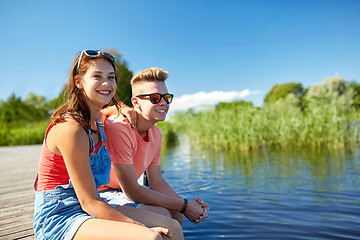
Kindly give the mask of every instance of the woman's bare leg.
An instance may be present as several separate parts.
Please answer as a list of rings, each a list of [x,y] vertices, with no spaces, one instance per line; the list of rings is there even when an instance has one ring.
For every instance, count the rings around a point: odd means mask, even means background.
[[[82,224],[76,233],[73,239],[76,240],[80,240],[84,239],[89,240],[93,239],[122,240],[133,240],[137,239],[156,240],[163,240],[160,234],[154,231],[149,228],[134,224],[115,221],[99,219],[89,219]]]
[[[184,239],[183,235],[183,231],[181,226],[177,220],[172,219],[170,213],[166,216],[145,210],[145,208],[141,209],[142,208],[136,208],[125,206],[118,206],[120,207],[115,208],[123,214],[135,220],[144,224],[148,227],[162,227],[166,228],[170,230],[172,234],[172,238],[167,238],[166,236],[162,235],[163,239],[182,240]]]

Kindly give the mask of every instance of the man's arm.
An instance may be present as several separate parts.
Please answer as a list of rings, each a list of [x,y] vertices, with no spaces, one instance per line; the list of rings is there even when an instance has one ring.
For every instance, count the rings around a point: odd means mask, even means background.
[[[150,188],[154,187],[154,189],[149,189],[142,186],[138,184],[135,170],[132,164],[121,164],[113,163],[113,168],[116,176],[122,189],[126,196],[135,202],[140,202],[144,204],[164,207],[170,210],[179,211],[182,209],[184,203],[184,199],[179,196],[166,182],[163,178],[161,173],[160,166],[151,166],[152,170],[148,171],[150,175],[149,174],[149,178]],[[196,200],[192,200],[188,202],[188,206],[185,212],[185,215],[190,221],[195,222],[203,213],[203,209],[201,205]],[[154,190],[156,189],[160,191]]]
[[[150,165],[147,170],[147,176],[149,183],[149,188],[153,190],[169,196],[180,198],[182,197],[176,193],[163,177],[162,174],[160,166],[156,165]]]
[[[183,203],[183,199],[177,196],[168,196],[162,193],[149,189],[138,184],[135,170],[133,164],[123,164],[113,163],[113,169],[116,176],[119,182],[121,188],[128,198],[135,202],[138,202],[149,205],[161,206],[173,210],[180,211],[182,207]]]
[[[147,177],[150,189],[161,193],[165,195],[174,197],[178,198],[182,197],[176,193],[173,189],[166,181],[162,176],[162,172],[159,165],[150,165],[147,170]],[[179,212],[180,211],[169,210],[170,213],[173,219],[175,219],[181,224],[183,223],[184,219],[184,215]]]
[[[166,181],[162,176],[162,172],[159,165],[150,165],[148,169],[147,170],[147,174],[150,188],[156,191],[166,195],[169,196],[181,198]],[[204,202],[203,202],[201,198],[196,198],[189,202],[188,210],[185,211],[185,215],[189,220],[195,223],[199,223],[199,222],[203,221],[204,218],[207,218],[208,204]],[[202,213],[201,215],[197,217],[195,221],[190,220],[194,218],[197,213],[197,209],[199,203],[202,208]],[[173,216],[173,217],[178,218],[177,216]],[[196,202],[197,204],[192,204]]]

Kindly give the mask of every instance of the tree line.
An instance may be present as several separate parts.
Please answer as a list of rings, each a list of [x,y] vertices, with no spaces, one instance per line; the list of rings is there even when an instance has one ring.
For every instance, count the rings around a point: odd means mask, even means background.
[[[264,98],[264,105],[268,104],[287,105],[295,106],[303,109],[314,104],[323,105],[332,102],[343,108],[352,107],[360,111],[360,84],[355,81],[347,81],[338,76],[325,79],[322,83],[311,86],[305,89],[301,83],[289,83],[274,85]],[[47,118],[51,112],[62,104],[65,98],[67,90],[67,85],[65,85],[62,90],[59,96],[49,101],[43,96],[31,93],[23,100],[19,97],[13,94],[6,101],[0,100],[0,122],[4,123],[8,123],[21,121],[34,122],[43,120]],[[121,55],[111,50],[108,50],[117,57],[117,73],[119,77],[119,82],[117,92],[119,99],[129,106],[131,106],[131,90],[130,81],[133,75],[132,71],[128,69],[126,61],[121,61]],[[251,102],[239,101],[229,103],[220,102],[216,107],[217,110],[226,108],[231,109],[239,105],[253,106]]]

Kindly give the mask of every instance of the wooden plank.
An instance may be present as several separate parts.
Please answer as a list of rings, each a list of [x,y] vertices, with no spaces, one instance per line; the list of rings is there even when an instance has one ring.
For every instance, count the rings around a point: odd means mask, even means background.
[[[29,228],[20,230],[18,229],[15,230],[9,234],[4,235],[0,235],[0,239],[7,239],[11,240],[20,239],[34,239],[34,234],[32,226],[30,227],[29,225]]]
[[[34,234],[32,225],[34,194],[33,189],[33,183],[36,175],[38,162],[41,150],[41,145],[34,145],[30,146],[0,147],[0,231],[0,239],[20,239],[25,240],[34,239]]]

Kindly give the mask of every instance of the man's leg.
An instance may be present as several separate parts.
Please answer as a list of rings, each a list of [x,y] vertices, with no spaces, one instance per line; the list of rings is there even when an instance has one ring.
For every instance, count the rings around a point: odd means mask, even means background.
[[[181,224],[183,223],[184,219],[184,215],[179,213],[179,212],[173,210],[169,210],[163,207],[156,206],[150,205],[142,205],[137,208],[144,210],[159,214],[167,217],[172,218],[176,220]]]

